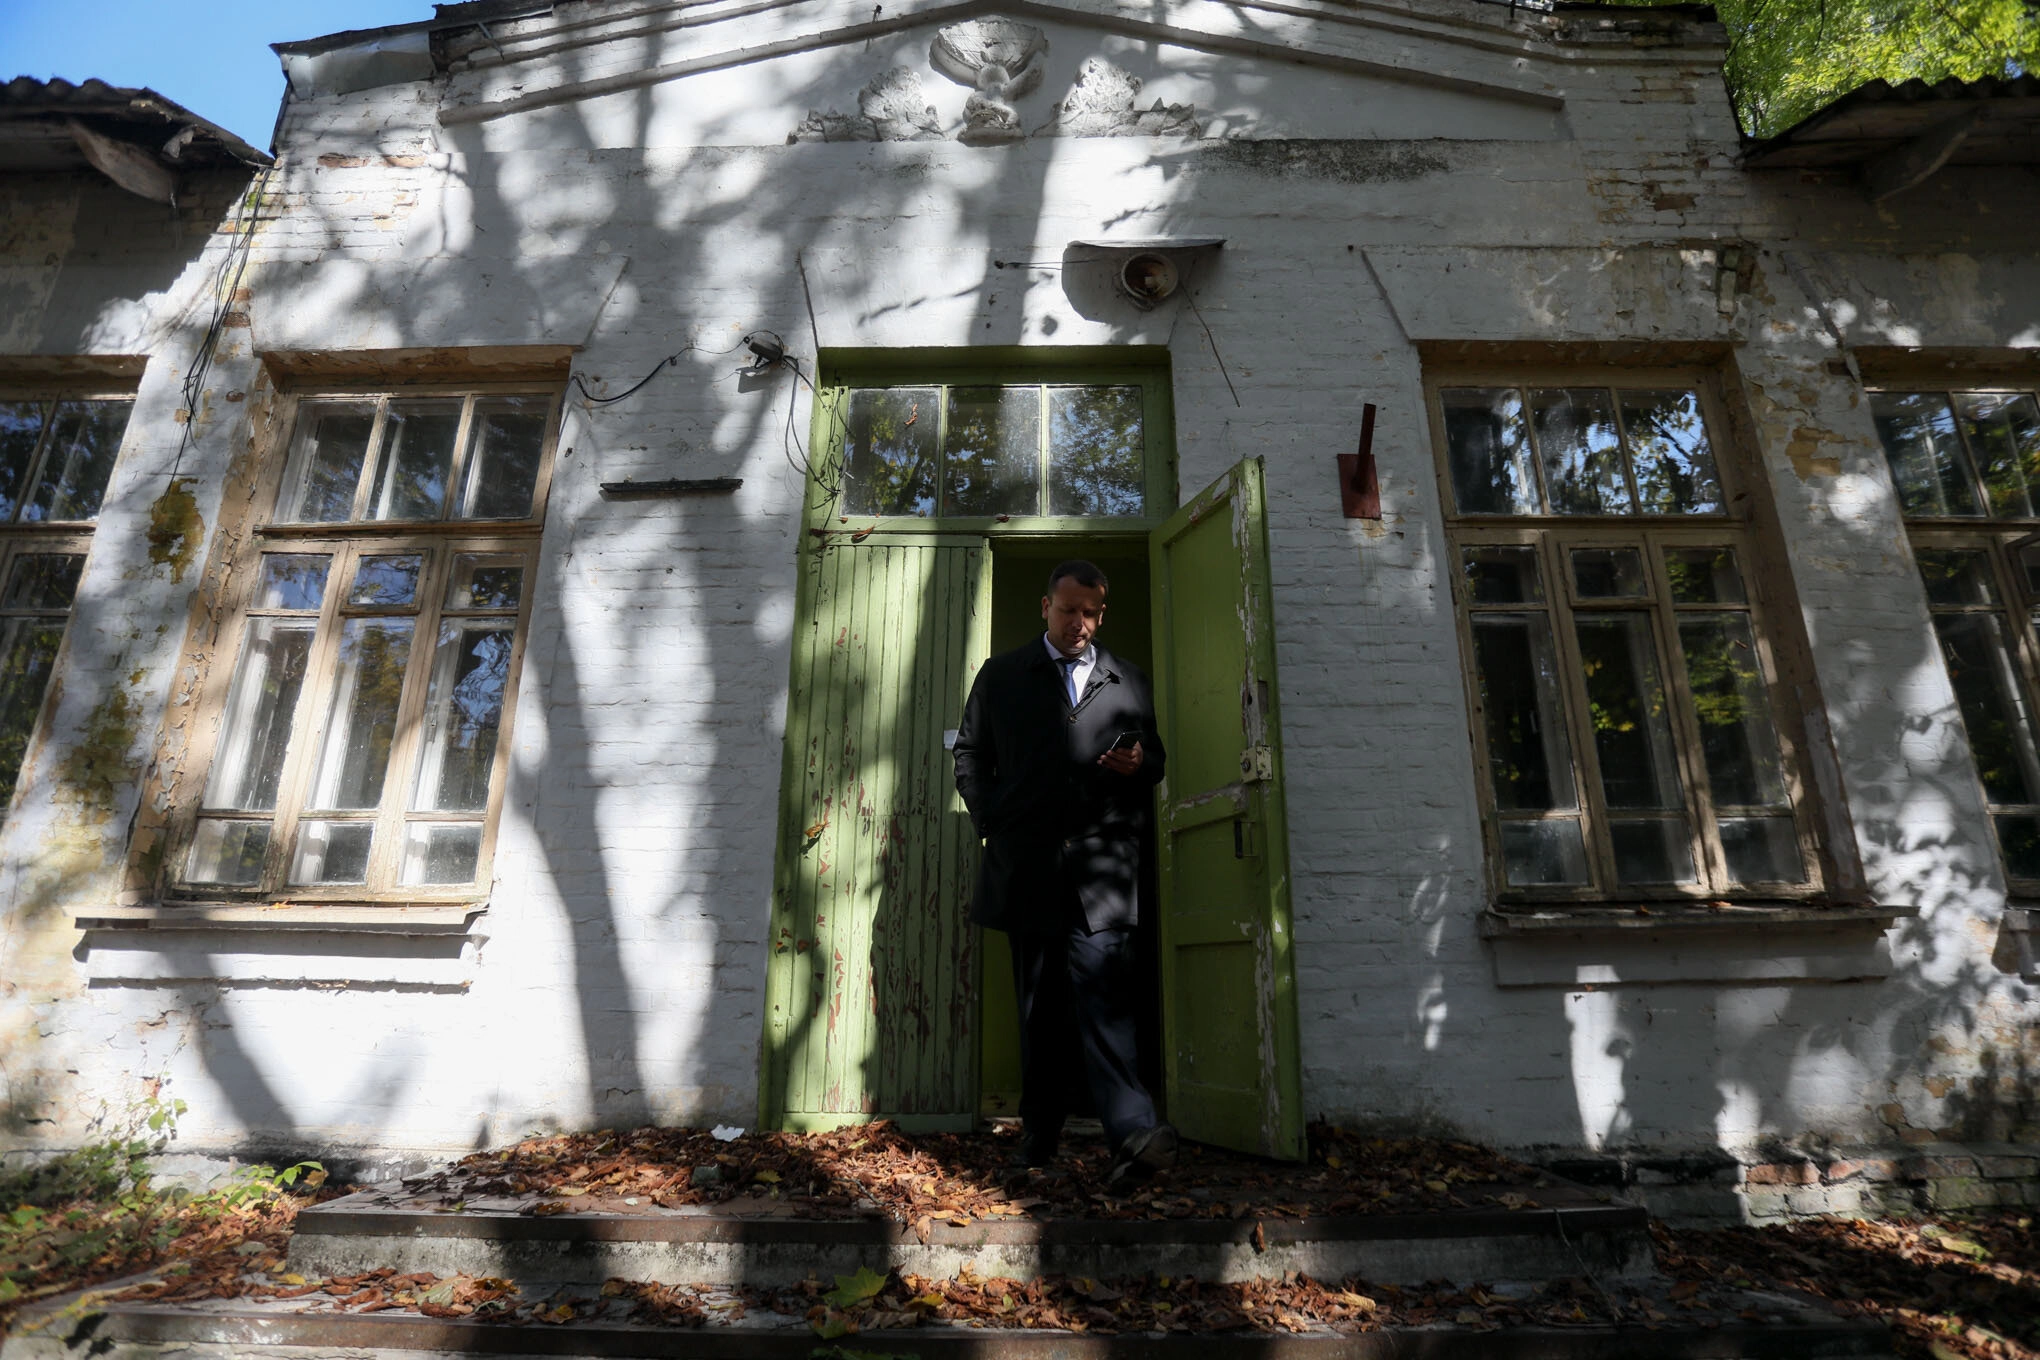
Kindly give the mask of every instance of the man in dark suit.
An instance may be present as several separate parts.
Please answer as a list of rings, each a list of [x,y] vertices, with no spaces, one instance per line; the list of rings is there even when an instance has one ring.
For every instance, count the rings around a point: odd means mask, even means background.
[[[1151,817],[1152,787],[1162,779],[1166,762],[1147,676],[1093,641],[1105,610],[1108,582],[1097,566],[1079,559],[1055,567],[1042,602],[1045,635],[985,662],[973,685],[953,749],[957,785],[984,845],[971,919],[1009,934],[1020,1020],[1023,1137],[1020,1158],[1029,1167],[1052,1162],[1076,1082],[1087,1090],[1115,1155],[1108,1178],[1115,1183],[1141,1178],[1174,1161],[1178,1135],[1159,1116],[1137,1073],[1135,999],[1141,994],[1132,932],[1140,913],[1142,847]]]

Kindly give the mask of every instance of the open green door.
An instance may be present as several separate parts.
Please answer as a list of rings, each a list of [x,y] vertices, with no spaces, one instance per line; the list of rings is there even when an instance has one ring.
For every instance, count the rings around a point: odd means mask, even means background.
[[[1158,790],[1160,936],[1168,1117],[1192,1140],[1297,1161],[1305,1156],[1293,950],[1262,464],[1257,457],[1236,465],[1150,535],[1157,703],[1169,774]]]
[[[762,1116],[772,1127],[823,1128],[880,1117],[918,1128],[968,1128],[976,1115],[976,932],[966,919],[979,845],[955,788],[945,733],[959,724],[963,702],[989,642],[990,562],[984,540],[974,535],[883,534],[831,536],[804,550],[787,729],[762,1068]]]

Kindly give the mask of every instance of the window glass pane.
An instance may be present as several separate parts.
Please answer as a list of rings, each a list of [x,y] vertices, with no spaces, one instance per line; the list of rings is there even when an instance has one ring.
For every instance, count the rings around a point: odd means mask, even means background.
[[[1547,819],[1536,821],[1507,821],[1501,824],[1501,840],[1507,881],[1511,886],[1580,885],[1588,883],[1588,871],[1580,823],[1575,819]]]
[[[316,626],[313,618],[251,618],[237,672],[230,691],[220,746],[204,798],[208,807],[273,811],[297,702],[300,698]]]
[[[412,804],[414,811],[485,811],[497,748],[514,639],[514,622],[508,619],[466,619],[442,622],[424,718],[423,738]]]
[[[1053,387],[1049,389],[1049,514],[1063,516],[1138,516],[1144,510],[1144,477],[1143,390],[1136,386],[1113,387]]]
[[[358,884],[366,881],[374,828],[371,822],[308,821],[299,824],[297,850],[290,875],[290,883],[302,885],[333,884]]]
[[[406,828],[401,882],[407,885],[445,885],[471,883],[476,876],[483,829],[480,823],[413,823]]]
[[[1727,548],[1665,549],[1664,558],[1673,601],[1680,604],[1738,604],[1746,602],[1746,595],[1733,550]]]
[[[1768,695],[1747,616],[1739,613],[1684,615],[1679,622],[1679,637],[1712,796],[1717,807],[1786,808],[1788,802],[1779,747],[1768,704]]]
[[[1583,599],[1645,598],[1650,594],[1640,550],[1634,548],[1594,549],[1572,549],[1570,556],[1577,594]]]
[[[843,476],[842,502],[846,513],[928,517],[935,512],[939,388],[855,389],[849,394]]]
[[[1945,662],[1979,774],[1991,804],[2032,804],[2040,787],[2040,760],[2036,755],[2032,724],[2019,688],[2016,670],[2000,618],[1993,614],[1938,614],[1933,618]]]
[[[447,610],[484,609],[516,609],[520,602],[525,560],[519,556],[503,554],[456,554],[444,604]]]
[[[1874,420],[1890,464],[1904,513],[1910,516],[1976,515],[1980,513],[1969,477],[1967,457],[1962,448],[1946,394],[1873,392],[1870,396]]]
[[[372,810],[380,800],[396,728],[399,703],[412,642],[414,621],[410,619],[357,618],[348,620],[341,635],[335,684],[308,808],[343,810]]]
[[[1549,624],[1544,614],[1481,614],[1473,618],[1473,635],[1490,770],[1498,808],[1503,811],[1570,810],[1578,807]]]
[[[2007,393],[1957,393],[1953,399],[1979,468],[1993,515],[2009,518],[2033,518],[2040,503],[2040,413],[2030,395]]]
[[[951,515],[1031,515],[1040,513],[1040,387],[959,387],[950,389],[945,445],[943,513]]]
[[[266,554],[262,559],[260,576],[255,593],[252,608],[315,611],[321,609],[331,558],[324,554]]]
[[[1575,621],[1605,805],[1613,813],[1648,810],[1683,811],[1684,803],[1648,616],[1638,614],[1603,614],[1578,617]],[[1676,834],[1650,820],[1611,817],[1620,878],[1634,882],[1684,882],[1694,877],[1684,821],[1677,823]]]
[[[1715,514],[1723,512],[1725,505],[1697,392],[1688,391],[1624,391],[1619,394],[1622,418],[1642,512],[1649,514]]]
[[[25,757],[64,632],[63,619],[29,618],[0,619],[0,815],[4,812]]]
[[[198,823],[185,868],[184,879],[190,883],[238,887],[255,885],[259,882],[272,828],[269,822],[231,821],[207,818]]]
[[[17,556],[9,573],[4,592],[0,597],[0,608],[37,610],[68,609],[73,601],[84,563],[83,554],[30,553]]]
[[[291,466],[277,512],[281,521],[295,523],[349,521],[374,422],[374,404],[361,402],[339,403],[309,403],[301,408]]]
[[[459,501],[462,517],[478,519],[529,519],[544,447],[549,400],[538,397],[482,399],[476,403],[472,452],[464,473],[465,487]]]
[[[1470,598],[1476,603],[1491,604],[1540,602],[1544,599],[1536,549],[1528,546],[1481,546],[1462,548],[1462,564]]]
[[[46,404],[38,401],[0,402],[0,522],[14,519],[25,493],[25,480],[30,472],[43,427]]]
[[[1618,882],[1628,884],[1671,884],[1692,882],[1696,879],[1689,831],[1683,819],[1645,818],[1610,818],[1610,838]]]
[[[1994,816],[1995,829],[2008,874],[2015,879],[2040,879],[2040,817],[2024,814]]]
[[[1520,392],[1512,388],[1495,389],[1443,389],[1440,394],[1446,430],[1449,465],[1457,510],[1463,514],[1537,514],[1541,507],[1531,461]]]
[[[1929,602],[1933,605],[1993,605],[1997,598],[1993,574],[1984,553],[1972,550],[1922,549],[1915,553]]]
[[[437,520],[443,513],[463,402],[457,399],[390,401],[385,416],[368,520]]]
[[[356,569],[354,581],[348,595],[348,604],[355,606],[381,606],[397,608],[415,605],[424,558],[422,554],[366,556],[360,559]]]
[[[127,401],[60,402],[56,409],[37,487],[22,514],[22,520],[83,521],[97,517],[133,404]]]
[[[1723,817],[1716,820],[1729,881],[1739,884],[1762,883],[1802,883],[1806,875],[1793,821],[1789,815],[1765,817]]]
[[[1545,483],[1553,514],[1629,513],[1633,509],[1621,464],[1619,437],[1610,394],[1605,388],[1533,390],[1530,395],[1533,425]]]

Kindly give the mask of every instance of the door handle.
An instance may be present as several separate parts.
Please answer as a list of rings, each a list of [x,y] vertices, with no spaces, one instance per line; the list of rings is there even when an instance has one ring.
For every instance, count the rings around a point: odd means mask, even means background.
[[[1256,825],[1250,818],[1236,817],[1233,822],[1234,854],[1236,861],[1258,856]]]

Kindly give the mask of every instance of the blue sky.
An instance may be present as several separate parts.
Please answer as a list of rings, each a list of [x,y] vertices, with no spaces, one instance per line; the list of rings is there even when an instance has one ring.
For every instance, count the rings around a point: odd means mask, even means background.
[[[19,75],[80,81],[96,77],[114,85],[148,87],[233,132],[258,148],[267,148],[284,87],[278,59],[267,44],[431,18],[432,0],[173,0],[0,0],[0,82]]]

